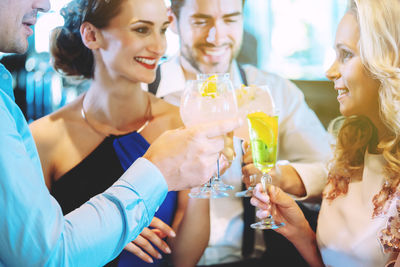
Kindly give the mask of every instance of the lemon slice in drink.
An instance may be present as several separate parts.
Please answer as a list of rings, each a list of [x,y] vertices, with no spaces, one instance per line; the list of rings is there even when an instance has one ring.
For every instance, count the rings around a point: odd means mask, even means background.
[[[265,144],[269,146],[270,145],[276,143],[278,134],[278,127],[277,118],[276,116],[272,117],[267,115],[263,112],[253,112],[255,113],[248,114],[247,117],[249,121],[251,127],[261,141]]]
[[[209,96],[213,98],[215,98],[217,95],[217,79],[216,75],[214,75],[207,78],[207,79],[201,86],[200,92],[203,97]]]

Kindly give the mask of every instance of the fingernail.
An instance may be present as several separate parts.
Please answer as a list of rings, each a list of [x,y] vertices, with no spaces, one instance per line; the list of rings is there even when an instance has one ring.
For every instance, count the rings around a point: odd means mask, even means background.
[[[157,257],[158,259],[162,259],[162,255],[160,254],[158,254]]]
[[[169,247],[168,246],[165,250],[166,253],[169,254],[171,253],[171,251]]]
[[[148,263],[154,263],[153,259],[151,258],[149,258],[147,259]]]
[[[169,235],[171,236],[169,237],[176,237],[176,233],[174,231],[170,231]]]

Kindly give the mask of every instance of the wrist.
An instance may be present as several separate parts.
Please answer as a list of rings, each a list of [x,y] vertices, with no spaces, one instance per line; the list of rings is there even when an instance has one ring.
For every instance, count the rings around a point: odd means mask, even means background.
[[[312,246],[316,245],[316,236],[314,232],[308,222],[304,218],[304,223],[300,224],[297,228],[296,231],[293,231],[293,235],[288,237],[287,237],[296,247],[299,245],[309,246],[312,245]]]
[[[278,167],[280,173],[281,179],[279,179],[280,183],[280,187],[286,192],[292,195],[294,195],[298,197],[302,197],[306,195],[306,190],[302,180],[299,174],[294,167],[288,164],[286,165],[281,165]]]

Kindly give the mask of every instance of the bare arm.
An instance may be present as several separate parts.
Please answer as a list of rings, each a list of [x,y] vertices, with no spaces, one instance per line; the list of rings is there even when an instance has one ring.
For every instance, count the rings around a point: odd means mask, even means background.
[[[29,127],[31,131],[39,154],[46,186],[50,190],[53,182],[51,173],[52,171],[52,152],[54,148],[51,141],[53,139],[52,135],[48,133],[52,131],[49,130],[45,123],[41,126],[41,121],[46,119],[42,118],[41,120],[35,121],[30,124]]]
[[[396,260],[394,267],[400,267],[400,253]]]
[[[398,258],[394,261],[389,262],[386,266],[387,267],[400,267],[400,254],[396,257]]]
[[[172,257],[174,266],[178,267],[183,266],[187,267],[190,266],[195,266],[201,257],[208,244],[210,232],[209,199],[197,199],[189,198],[188,191],[181,191],[179,194],[179,198],[178,209],[174,219],[173,228],[177,233],[175,240],[170,238],[169,242],[172,248]]]

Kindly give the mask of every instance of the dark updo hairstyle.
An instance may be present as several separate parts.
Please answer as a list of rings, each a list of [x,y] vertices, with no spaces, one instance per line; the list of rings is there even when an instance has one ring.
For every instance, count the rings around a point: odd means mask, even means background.
[[[53,65],[55,69],[65,75],[78,76],[90,79],[94,77],[94,59],[92,51],[83,44],[80,32],[80,27],[84,22],[88,22],[100,29],[108,26],[111,19],[118,15],[123,0],[74,0],[67,5],[60,12],[64,19],[64,26],[55,28],[51,34],[50,51],[53,57]]]

